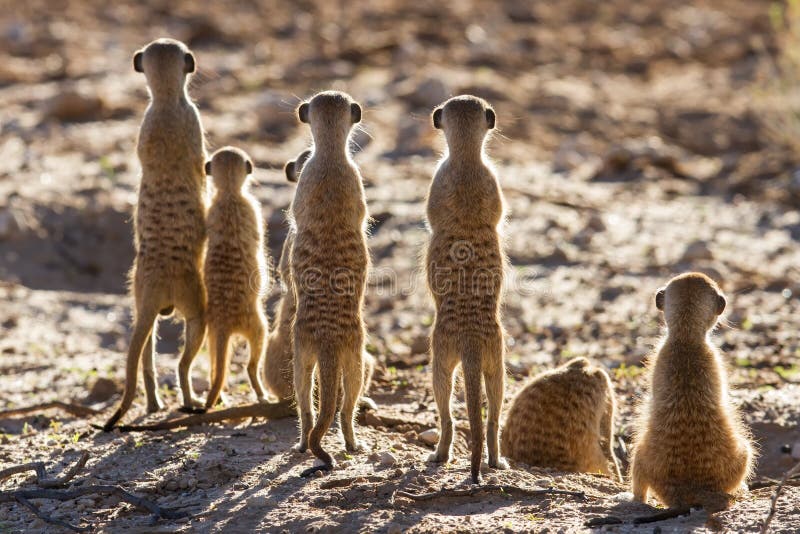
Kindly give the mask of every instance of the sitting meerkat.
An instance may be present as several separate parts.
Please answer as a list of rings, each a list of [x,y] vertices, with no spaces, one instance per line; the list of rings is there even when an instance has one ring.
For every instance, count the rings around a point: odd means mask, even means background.
[[[111,430],[131,406],[135,395],[139,365],[144,350],[143,371],[148,414],[164,407],[157,390],[154,357],[157,316],[170,314],[175,310],[185,318],[185,343],[178,371],[185,412],[202,409],[202,402],[195,398],[189,377],[192,363],[205,338],[206,318],[206,295],[202,277],[203,256],[206,238],[205,219],[206,207],[205,142],[198,110],[187,95],[186,88],[189,76],[195,71],[195,57],[183,43],[170,39],[158,39],[134,54],[134,69],[145,74],[151,98],[142,122],[137,143],[137,153],[142,170],[134,219],[134,242],[136,254],[130,277],[134,303],[133,331],[127,356],[125,389],[120,406],[104,426],[104,430]]]
[[[285,289],[278,303],[273,328],[269,335],[265,367],[265,384],[272,394],[281,399],[287,399],[294,396],[292,363],[293,359],[292,328],[296,307],[296,300],[291,283],[291,271],[289,263],[295,233],[290,229],[284,242],[279,263],[279,273]],[[375,358],[364,350],[362,357],[364,361],[364,385],[360,403],[363,408],[376,409],[375,403],[367,396],[376,364]],[[311,150],[305,150],[294,160],[287,162],[284,168],[287,181],[296,183],[305,163],[311,155]]]
[[[453,425],[450,406],[454,371],[459,362],[463,370],[467,409],[472,438],[471,472],[473,483],[480,483],[480,466],[483,454],[484,434],[481,410],[482,385],[485,380],[488,410],[488,462],[491,467],[506,469],[508,464],[499,454],[499,419],[504,397],[504,337],[500,307],[503,288],[505,258],[502,243],[501,227],[504,219],[504,201],[497,177],[485,158],[484,145],[487,133],[495,127],[495,112],[484,100],[471,96],[459,96],[450,99],[434,111],[432,117],[434,127],[444,131],[449,151],[436,170],[427,198],[427,219],[431,234],[426,259],[428,285],[434,299],[436,311],[431,342],[433,373],[433,388],[440,421],[440,438],[436,449],[428,461],[449,462],[452,453]]]
[[[309,447],[322,463],[321,469],[332,469],[335,465],[333,457],[321,447],[321,442],[336,414],[339,388],[343,388],[341,407],[341,426],[347,452],[363,450],[354,433],[354,412],[363,387],[364,373],[363,351],[365,334],[362,313],[367,273],[370,261],[366,240],[367,205],[361,176],[347,149],[352,126],[361,121],[361,107],[346,93],[329,91],[320,93],[298,107],[299,120],[310,125],[314,143],[313,153],[304,166],[290,210],[294,231],[290,257],[291,281],[297,301],[293,328],[295,393],[300,421],[300,439],[294,450],[303,452]],[[319,413],[315,423],[312,403],[313,377],[315,365],[319,375]]]
[[[700,505],[708,508],[727,507],[733,495],[738,492],[751,473],[754,456],[748,433],[728,396],[727,371],[718,350],[709,342],[709,333],[726,307],[726,300],[716,283],[702,273],[686,273],[674,278],[655,294],[656,307],[664,313],[668,330],[650,366],[649,397],[643,405],[636,427],[631,468],[632,489],[635,500],[645,502],[650,491],[666,506],[680,508]]]
[[[261,378],[263,358],[267,340],[268,324],[263,308],[263,298],[267,285],[267,263],[264,250],[264,225],[259,201],[248,191],[248,177],[253,171],[253,165],[247,153],[233,147],[225,147],[216,151],[206,165],[206,174],[212,176],[216,191],[208,212],[207,225],[209,240],[204,269],[204,274],[208,297],[208,337],[211,360],[212,382],[206,403],[207,408],[213,407],[218,401],[225,384],[231,356],[230,339],[233,334],[241,334],[247,339],[250,355],[247,369],[250,383],[259,401],[266,402],[266,394]]]
[[[616,457],[613,452],[613,423],[615,411],[614,391],[608,374],[600,368],[592,366],[586,358],[576,358],[559,367],[537,375],[517,394],[507,415],[501,436],[501,451],[504,456],[534,466],[551,467],[574,472],[600,472],[623,481]]]

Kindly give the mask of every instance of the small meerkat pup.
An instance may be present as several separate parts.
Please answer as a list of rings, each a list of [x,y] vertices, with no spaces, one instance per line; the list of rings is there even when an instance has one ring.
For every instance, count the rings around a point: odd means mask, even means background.
[[[145,74],[151,99],[144,116],[137,142],[137,153],[142,169],[138,200],[134,216],[134,240],[136,255],[130,275],[134,304],[133,331],[127,356],[125,389],[120,406],[103,427],[109,431],[129,409],[135,396],[139,364],[144,350],[143,371],[148,414],[164,407],[157,391],[155,368],[155,323],[159,314],[168,316],[175,309],[185,318],[185,343],[178,370],[184,411],[197,411],[203,404],[194,395],[189,377],[192,363],[205,338],[206,318],[206,295],[201,272],[205,245],[206,181],[204,166],[206,155],[203,130],[198,111],[188,96],[186,89],[189,76],[195,71],[195,57],[183,43],[170,39],[158,39],[134,54],[134,69]]]
[[[363,355],[365,334],[362,313],[367,273],[370,261],[366,240],[367,209],[361,176],[347,149],[352,126],[361,121],[361,108],[348,94],[328,90],[320,93],[298,107],[299,120],[310,125],[314,143],[313,153],[304,166],[290,210],[294,231],[290,259],[291,279],[297,301],[293,330],[294,356],[294,383],[300,421],[300,437],[295,449],[302,452],[309,448],[323,463],[322,469],[333,469],[335,462],[331,455],[322,448],[321,441],[334,419],[340,385],[344,388],[341,409],[341,426],[347,452],[363,450],[354,433],[354,412],[363,387],[364,371]],[[319,413],[315,422],[312,402],[313,376],[316,365],[319,376]]]
[[[733,495],[738,492],[751,473],[753,462],[753,452],[749,436],[728,396],[727,373],[722,357],[709,340],[709,334],[726,306],[726,300],[716,283],[702,273],[686,273],[674,278],[655,294],[656,307],[664,313],[667,332],[650,366],[649,396],[643,405],[636,428],[631,469],[632,490],[636,501],[645,502],[651,491],[665,506],[681,508],[699,505],[709,507],[727,507]]]
[[[294,236],[294,232],[291,228],[284,242],[279,263],[279,271],[285,290],[278,303],[273,328],[269,335],[265,368],[266,385],[272,394],[281,399],[288,399],[294,396],[292,363],[293,357],[292,328],[296,307],[296,301],[291,282],[291,271],[289,263]],[[375,358],[364,350],[362,357],[364,361],[364,385],[360,404],[374,410],[376,405],[367,395],[376,363]],[[297,158],[286,163],[284,170],[287,180],[293,183],[297,182],[303,167],[311,154],[311,150],[304,150]]]
[[[483,454],[484,436],[481,408],[482,385],[485,381],[488,410],[488,460],[491,467],[506,469],[508,464],[499,454],[499,420],[504,394],[504,333],[501,323],[500,307],[503,285],[505,257],[502,246],[501,226],[504,218],[504,200],[497,177],[485,158],[484,147],[487,133],[495,127],[495,112],[484,100],[468,95],[451,98],[432,113],[433,126],[444,131],[448,151],[436,170],[427,199],[427,218],[431,233],[426,260],[428,285],[435,302],[436,313],[432,336],[433,389],[440,420],[440,437],[436,450],[428,460],[434,462],[449,462],[452,453],[453,425],[450,407],[454,370],[460,362],[464,376],[467,408],[472,438],[471,473],[474,484],[480,483],[480,466]]]
[[[615,411],[614,391],[608,374],[600,368],[592,366],[586,358],[576,358],[559,367],[537,375],[517,394],[507,415],[501,436],[501,451],[504,456],[534,466],[551,467],[574,472],[600,472],[623,481],[616,457],[613,452],[613,423]]]
[[[259,202],[248,190],[248,177],[253,171],[252,161],[244,151],[233,147],[226,147],[216,151],[206,165],[206,174],[212,176],[216,191],[208,212],[207,225],[209,240],[204,269],[204,273],[208,297],[208,335],[212,369],[212,385],[205,404],[207,408],[213,407],[218,401],[225,384],[231,356],[230,339],[233,334],[241,334],[247,339],[250,355],[247,371],[251,385],[259,401],[266,402],[265,390],[261,380],[262,364],[267,341],[268,323],[263,310],[263,298],[267,284],[267,263],[264,250],[264,226]]]

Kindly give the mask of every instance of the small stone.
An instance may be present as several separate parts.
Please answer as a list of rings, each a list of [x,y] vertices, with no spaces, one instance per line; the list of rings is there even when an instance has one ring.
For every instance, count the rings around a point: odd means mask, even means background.
[[[795,442],[792,447],[791,452],[791,454],[792,458],[796,460],[800,460],[800,442]]]
[[[104,402],[112,398],[118,391],[117,383],[113,380],[99,376],[95,381],[91,387],[88,395],[85,401],[91,404]]]
[[[430,445],[434,445],[438,442],[439,438],[438,429],[429,429],[418,434],[418,439],[424,443]]]
[[[685,250],[679,262],[688,263],[704,260],[713,260],[713,254],[705,241],[701,241],[697,240],[689,244]]]
[[[105,107],[104,102],[96,96],[84,94],[80,92],[72,90],[68,90],[57,94],[49,99],[45,104],[45,114],[48,118],[66,122],[75,122],[96,120],[102,118]]]
[[[178,483],[179,482],[174,479],[170,479],[165,483],[164,488],[168,491],[174,491],[178,489]]]
[[[412,355],[422,354],[426,354],[430,348],[430,343],[428,335],[421,335],[413,338],[409,344],[409,347]]]
[[[401,526],[397,524],[393,523],[389,525],[387,530],[387,534],[402,534],[403,530]]]
[[[391,452],[387,451],[381,451],[378,455],[378,462],[381,467],[390,467],[394,465],[397,461],[395,456]]]
[[[273,443],[277,441],[277,437],[275,434],[269,433],[265,435],[264,435],[262,439],[262,441],[263,441],[267,443]]]

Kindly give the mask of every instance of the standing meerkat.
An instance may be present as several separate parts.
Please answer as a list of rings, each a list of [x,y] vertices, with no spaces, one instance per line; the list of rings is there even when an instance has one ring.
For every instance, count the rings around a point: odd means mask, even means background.
[[[279,263],[279,272],[285,291],[278,302],[273,329],[269,335],[265,368],[266,385],[272,394],[281,399],[287,399],[294,396],[292,363],[293,359],[292,326],[296,308],[296,300],[291,283],[291,271],[289,263],[294,236],[294,232],[291,228],[284,242]],[[361,404],[374,410],[375,404],[367,395],[376,363],[372,355],[365,351],[361,354],[364,361],[364,383],[361,400]],[[286,163],[284,170],[287,180],[293,183],[297,182],[303,167],[311,154],[311,150],[304,150],[296,159]]]
[[[242,334],[248,342],[250,354],[247,370],[251,385],[259,401],[266,402],[266,393],[261,379],[262,365],[267,340],[268,324],[263,308],[263,298],[267,285],[267,263],[264,251],[264,226],[259,202],[248,190],[248,177],[253,171],[252,161],[246,153],[237,148],[226,147],[216,151],[206,165],[206,174],[212,176],[216,192],[208,212],[207,225],[209,240],[204,269],[205,282],[208,294],[208,336],[212,373],[212,382],[205,406],[210,409],[217,403],[226,381],[231,356],[230,339],[233,334]]]
[[[151,98],[139,131],[137,153],[142,169],[138,200],[134,216],[136,257],[130,276],[134,302],[134,325],[127,358],[125,388],[121,405],[103,427],[109,431],[129,409],[135,396],[139,363],[144,349],[143,373],[149,414],[164,407],[157,392],[154,359],[157,315],[169,315],[175,309],[185,318],[185,343],[178,370],[184,411],[197,411],[203,405],[194,395],[189,376],[192,363],[205,337],[206,295],[201,273],[205,243],[206,181],[204,166],[206,156],[203,131],[198,111],[187,95],[186,87],[189,76],[195,71],[195,57],[183,43],[170,39],[157,39],[136,53],[133,60],[135,71],[145,73]]]
[[[450,99],[432,113],[433,126],[444,131],[449,151],[436,170],[427,199],[427,218],[431,233],[426,260],[428,285],[435,301],[436,313],[432,336],[433,389],[440,420],[440,437],[436,450],[428,460],[434,462],[449,462],[452,453],[453,425],[450,406],[455,366],[461,363],[464,376],[467,408],[472,438],[471,472],[473,483],[480,483],[480,466],[483,455],[484,436],[481,410],[482,382],[485,382],[488,410],[488,460],[491,467],[506,469],[508,464],[499,454],[499,420],[504,394],[504,332],[501,324],[500,307],[503,284],[505,258],[502,246],[501,224],[504,218],[504,201],[497,177],[485,159],[484,146],[488,131],[495,127],[495,112],[484,100],[471,96],[459,96]]]
[[[302,452],[309,448],[323,462],[322,469],[333,469],[335,462],[331,455],[322,448],[321,441],[334,419],[339,387],[343,387],[341,410],[341,426],[347,451],[363,450],[354,433],[354,412],[363,387],[364,362],[362,358],[365,334],[362,313],[369,259],[366,237],[367,208],[361,176],[347,149],[352,126],[361,120],[361,107],[346,93],[329,91],[320,93],[298,107],[299,121],[310,124],[314,145],[313,153],[304,166],[291,207],[294,235],[290,258],[291,281],[297,301],[293,330],[294,346],[294,383],[300,421],[300,437],[295,449]],[[315,364],[319,375],[319,413],[315,422],[312,401],[313,377]]]
[[[616,457],[613,452],[613,424],[616,405],[611,381],[607,373],[584,358],[576,358],[559,367],[537,375],[517,394],[507,415],[501,437],[501,451],[504,456],[534,466],[551,467],[574,472],[599,472],[615,477],[619,482],[623,481]]]
[[[665,288],[658,290],[655,299],[657,308],[663,312],[667,326],[667,333],[651,365],[649,381],[649,397],[643,406],[636,428],[631,469],[632,489],[635,500],[645,502],[650,491],[666,506],[682,508],[700,505],[707,507],[728,506],[732,495],[738,492],[751,473],[753,454],[749,436],[728,397],[727,372],[721,356],[709,340],[709,335],[726,305],[726,300],[716,283],[702,273],[686,273],[672,279]]]

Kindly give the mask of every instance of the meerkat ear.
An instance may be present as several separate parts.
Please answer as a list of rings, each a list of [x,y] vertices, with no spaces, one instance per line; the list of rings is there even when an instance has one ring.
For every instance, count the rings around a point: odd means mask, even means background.
[[[433,110],[432,118],[433,126],[437,129],[441,129],[442,127],[441,123],[442,115],[442,108],[440,107]]]
[[[254,169],[253,164],[249,159],[245,161],[246,170],[246,174],[248,175],[252,174]]]
[[[187,52],[184,57],[185,62],[184,71],[186,73],[194,73],[196,69],[196,64],[194,55],[190,52]]]
[[[355,103],[351,103],[351,119],[353,124],[360,123],[362,115],[362,110],[360,104],[353,102]]]
[[[204,167],[205,173],[207,175],[211,175],[211,160],[209,160],[205,163]]]
[[[284,165],[284,170],[287,181],[294,183],[297,182],[297,177],[295,173],[296,163],[295,161],[289,161]]]
[[[490,108],[487,108],[485,113],[488,126],[489,129],[493,129],[495,127],[496,117],[494,110]]]
[[[663,289],[659,289],[656,294],[655,297],[655,302],[657,309],[662,311],[664,310],[665,290]]]
[[[717,315],[721,315],[725,309],[727,303],[725,297],[722,295],[718,295],[717,298],[717,307],[716,311]]]
[[[143,69],[143,52],[139,51],[134,54],[133,60],[134,70],[137,72],[144,72]]]
[[[308,119],[309,109],[309,103],[304,102],[297,108],[297,112],[298,118],[302,123],[309,123],[309,117]]]

